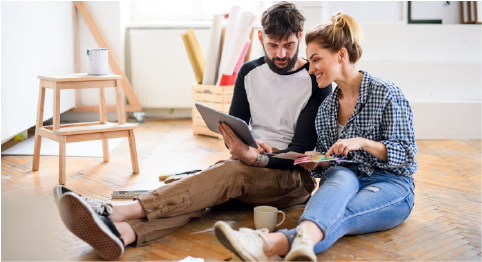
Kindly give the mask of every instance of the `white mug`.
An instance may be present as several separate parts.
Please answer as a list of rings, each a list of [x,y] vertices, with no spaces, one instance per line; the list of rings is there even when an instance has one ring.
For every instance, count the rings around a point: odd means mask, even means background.
[[[277,208],[269,206],[259,206],[254,208],[254,220],[256,229],[268,228],[269,232],[273,232],[275,228],[283,223],[285,219],[285,214],[283,211],[279,211]],[[283,218],[281,222],[277,224],[277,218],[279,213],[283,214]]]
[[[109,66],[108,59],[108,50],[105,48],[90,48],[92,49],[87,49],[87,71],[88,75],[107,75],[108,73]]]

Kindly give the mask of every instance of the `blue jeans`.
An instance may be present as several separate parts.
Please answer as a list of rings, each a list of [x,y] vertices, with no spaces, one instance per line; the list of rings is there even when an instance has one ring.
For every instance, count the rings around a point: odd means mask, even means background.
[[[365,172],[359,171],[356,165],[344,167],[338,166],[325,172],[326,181],[319,188],[309,201],[299,222],[307,220],[316,223],[324,234],[324,239],[318,242],[314,248],[315,253],[323,252],[344,235],[354,235],[386,230],[396,227],[408,217],[414,205],[414,185],[411,178],[383,172],[377,168],[372,175],[368,176]],[[296,229],[288,230],[284,229],[279,231],[287,236],[290,246],[296,235]]]

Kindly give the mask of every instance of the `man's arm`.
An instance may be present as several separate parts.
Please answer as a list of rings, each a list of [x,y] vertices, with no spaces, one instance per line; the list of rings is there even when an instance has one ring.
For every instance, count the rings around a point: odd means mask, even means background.
[[[257,154],[256,159],[249,165],[253,166],[262,167],[266,167],[268,165],[269,159],[267,155],[263,154]]]
[[[245,121],[249,125],[251,117],[249,104],[246,91],[244,84],[244,80],[245,74],[246,69],[244,65],[243,65],[240,70],[236,79],[235,85],[234,87],[233,96],[229,112],[229,116],[230,115],[237,117]]]

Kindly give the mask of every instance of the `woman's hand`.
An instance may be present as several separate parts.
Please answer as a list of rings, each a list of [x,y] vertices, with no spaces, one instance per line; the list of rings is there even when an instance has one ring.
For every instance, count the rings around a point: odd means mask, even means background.
[[[328,151],[325,155],[325,158],[329,157],[333,152],[336,156],[342,154],[347,157],[348,152],[353,151],[355,151],[361,149],[366,145],[367,141],[368,140],[360,137],[356,137],[358,138],[342,139],[338,140]]]
[[[269,145],[265,142],[261,140],[257,140],[256,142],[258,146],[258,148],[254,150],[259,154],[267,153],[272,154],[272,146]]]
[[[301,163],[300,166],[309,171],[313,170],[314,169],[322,163],[323,162],[304,162],[306,163]],[[314,155],[318,155],[322,154],[316,151],[306,151],[305,154],[308,155],[312,156]]]
[[[256,166],[266,166],[268,163],[268,158],[266,155],[258,154],[254,148],[247,145],[237,137],[237,136],[227,124],[223,123],[218,123],[218,131],[222,135],[224,140],[228,147],[232,156],[238,159],[242,162],[247,165]]]

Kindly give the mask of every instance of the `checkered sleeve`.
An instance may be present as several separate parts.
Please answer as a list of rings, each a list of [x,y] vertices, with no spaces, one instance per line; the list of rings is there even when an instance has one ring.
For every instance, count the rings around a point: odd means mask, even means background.
[[[399,169],[404,167],[413,166],[415,162],[415,157],[417,150],[414,136],[413,119],[413,115],[408,101],[402,95],[397,97],[392,97],[388,102],[384,110],[380,127],[381,137],[381,143],[386,145],[388,157],[388,161],[382,161],[372,156],[371,162],[377,167],[383,169]]]

